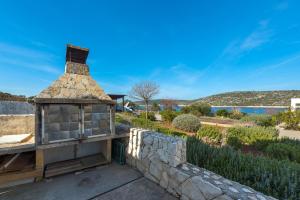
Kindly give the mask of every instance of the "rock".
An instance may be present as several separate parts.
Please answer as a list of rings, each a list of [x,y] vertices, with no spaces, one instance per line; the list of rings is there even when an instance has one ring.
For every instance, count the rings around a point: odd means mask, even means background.
[[[159,180],[162,172],[162,164],[159,162],[151,162],[149,170],[149,173],[154,176],[157,180]]]
[[[194,182],[190,179],[189,179],[183,183],[182,186],[182,192],[181,192],[183,196],[185,196],[192,200],[206,200],[206,199],[201,192]]]
[[[235,193],[239,193],[239,191],[233,187],[231,187],[227,188],[231,191]]]
[[[256,195],[259,200],[265,200],[267,199],[263,196],[259,194]]]
[[[160,186],[164,188],[167,188],[168,186],[168,181],[169,181],[167,173],[165,171],[163,172],[162,173],[162,174],[160,182]]]
[[[224,195],[219,196],[214,199],[215,200],[234,200],[232,198],[224,194]]]
[[[253,192],[246,188],[242,188],[242,192],[243,191],[247,193],[253,193]]]
[[[212,199],[222,194],[222,193],[221,189],[215,186],[207,181],[203,180],[202,177],[198,176],[196,176],[191,179],[193,184],[195,184],[200,190],[207,200],[208,199]]]
[[[152,137],[149,135],[147,135],[147,136],[143,138],[143,141],[145,145],[151,146],[153,142],[153,137]]]

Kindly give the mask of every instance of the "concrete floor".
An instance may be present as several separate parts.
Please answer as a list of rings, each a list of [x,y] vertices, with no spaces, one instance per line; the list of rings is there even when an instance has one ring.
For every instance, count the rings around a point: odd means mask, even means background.
[[[128,166],[123,166],[113,163],[113,164],[86,170],[81,173],[74,173],[55,177],[44,181],[17,186],[4,189],[0,189],[0,200],[52,200],[56,199],[73,200],[85,200],[89,199],[102,200],[112,200],[116,199],[121,200],[125,199],[138,200],[157,200],[162,199],[171,200],[175,200],[176,198],[170,195],[164,190],[156,184],[143,177],[138,171]]]

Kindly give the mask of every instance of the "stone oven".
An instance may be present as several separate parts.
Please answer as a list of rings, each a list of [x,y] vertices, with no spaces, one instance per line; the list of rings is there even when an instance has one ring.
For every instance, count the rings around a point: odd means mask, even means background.
[[[110,162],[111,140],[115,134],[114,121],[115,103],[100,87],[90,75],[89,70],[89,66],[85,63],[90,50],[71,45],[67,45],[66,56],[65,73],[60,77],[51,85],[36,96],[35,100],[36,106],[36,140],[37,150],[40,150],[40,155],[36,155],[41,158],[41,166],[62,161],[88,158],[92,160],[91,156],[98,159],[94,163],[98,162],[100,157],[104,159],[103,162]],[[47,169],[45,174],[47,176]]]

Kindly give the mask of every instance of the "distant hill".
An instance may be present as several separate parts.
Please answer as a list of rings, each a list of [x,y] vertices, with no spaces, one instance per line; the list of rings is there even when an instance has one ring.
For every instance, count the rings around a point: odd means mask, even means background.
[[[27,101],[27,98],[25,96],[21,95],[15,95],[8,93],[0,92],[0,101]]]
[[[203,102],[211,104],[209,105],[220,106],[290,106],[290,99],[293,98],[300,98],[300,90],[280,90],[278,91],[243,91],[223,93],[209,96],[195,100],[195,102]]]

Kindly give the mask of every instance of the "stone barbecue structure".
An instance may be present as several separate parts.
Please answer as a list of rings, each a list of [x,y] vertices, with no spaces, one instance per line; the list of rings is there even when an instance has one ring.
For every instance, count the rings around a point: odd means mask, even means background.
[[[88,162],[87,167],[101,163],[110,162],[111,146],[111,140],[115,133],[114,123],[115,103],[100,87],[93,78],[89,75],[89,66],[85,63],[88,56],[89,50],[71,45],[67,45],[65,71],[66,72],[51,85],[36,96],[35,100],[36,106],[36,135],[36,140],[37,150],[40,150],[40,157],[42,157],[41,168],[45,165],[51,164],[67,160],[86,159],[89,161],[74,162],[78,167],[70,171],[78,170],[80,164],[84,165]],[[44,175],[57,175],[46,170],[53,167],[47,167]]]
[[[236,199],[245,200],[275,200],[275,198],[268,196],[256,191],[249,187],[227,179],[219,175],[205,169],[187,163],[186,158],[186,143],[185,139],[169,136],[159,133],[141,129],[132,128],[130,131],[130,135],[129,144],[127,150],[127,163],[136,168],[149,179],[158,184],[176,197],[177,197],[183,200],[232,200]]]

